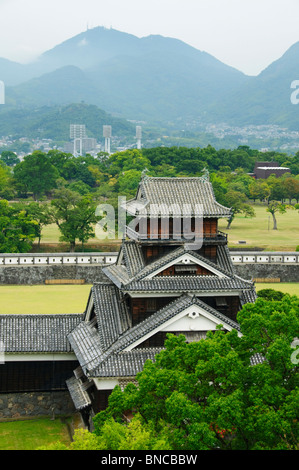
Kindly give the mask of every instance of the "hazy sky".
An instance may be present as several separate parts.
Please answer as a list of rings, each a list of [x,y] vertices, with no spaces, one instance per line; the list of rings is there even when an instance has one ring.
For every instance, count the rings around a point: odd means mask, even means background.
[[[206,51],[225,63],[251,75],[255,75],[281,56],[293,44],[299,40],[299,0],[84,0],[0,0],[0,57],[24,63],[29,61],[63,41],[89,28],[100,26],[109,27],[141,37],[156,34],[180,39],[200,50]]]

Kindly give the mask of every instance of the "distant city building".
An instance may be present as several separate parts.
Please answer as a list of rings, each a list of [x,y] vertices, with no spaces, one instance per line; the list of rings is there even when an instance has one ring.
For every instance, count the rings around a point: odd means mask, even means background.
[[[273,162],[256,162],[255,164],[254,173],[254,177],[257,179],[265,179],[269,177],[269,176],[273,174],[278,177],[279,177],[286,173],[290,172],[290,168],[285,167],[281,167],[280,168],[279,163],[275,162],[271,161]]]
[[[109,154],[111,153],[111,145],[112,127],[109,125],[104,125],[103,128],[103,136],[105,139],[105,152]]]
[[[81,139],[86,137],[86,125],[72,124],[70,126],[70,139],[73,140],[78,138],[78,139],[82,138]]]
[[[86,137],[86,129],[85,125],[79,124],[71,124],[70,127],[70,138],[73,142],[73,149],[72,153],[76,156],[77,155],[82,155],[83,153],[83,141]],[[79,145],[79,150],[78,147],[78,143]]]
[[[80,139],[80,147],[78,150],[78,145],[79,139],[74,142],[68,142],[64,144],[64,149],[63,147],[64,152],[71,153],[75,155],[81,152],[80,154],[84,154],[95,150],[97,146],[97,142],[95,138],[86,138],[88,137]]]

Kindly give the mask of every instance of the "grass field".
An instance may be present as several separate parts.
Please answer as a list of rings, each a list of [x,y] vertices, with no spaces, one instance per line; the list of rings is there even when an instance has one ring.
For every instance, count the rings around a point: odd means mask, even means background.
[[[230,229],[226,230],[227,223],[226,219],[219,221],[219,229],[228,234],[228,242],[230,247],[240,247],[245,250],[248,247],[257,247],[272,251],[295,251],[297,245],[299,245],[299,215],[298,210],[289,209],[286,214],[277,214],[278,230],[273,230],[272,216],[266,210],[266,206],[254,204],[254,208],[257,216],[253,218],[246,218],[238,214],[233,221]],[[247,245],[241,245],[237,242],[241,240],[245,240]]]
[[[233,221],[230,229],[226,231],[227,219],[219,219],[219,229],[228,234],[229,247],[240,247],[245,250],[248,247],[257,247],[272,251],[295,251],[296,246],[299,245],[299,215],[298,210],[289,210],[284,214],[277,214],[278,228],[276,231],[272,230],[272,216],[266,210],[266,205],[254,204],[254,208],[257,216],[253,218],[246,218],[241,215],[237,215]],[[42,234],[41,244],[55,244],[59,243],[59,231],[56,225],[54,224],[44,227]],[[94,244],[104,244],[96,238],[88,240],[87,246]],[[105,242],[105,249],[102,251],[107,251],[107,244],[115,245],[115,241],[109,241]],[[245,240],[247,245],[240,245],[238,240]],[[115,251],[118,251],[118,247],[115,247]]]
[[[0,286],[0,314],[56,314],[83,313],[86,307],[91,285],[40,285],[38,286]],[[272,288],[293,295],[299,296],[299,283],[256,283],[256,291],[267,288]]]
[[[287,293],[291,295],[295,295],[299,297],[299,282],[297,283],[257,283],[255,284],[257,292],[260,290],[265,289],[274,289],[280,291],[284,293]]]
[[[0,422],[0,450],[34,450],[39,447],[60,441],[67,445],[70,441],[67,425],[59,419],[51,420],[47,418],[45,419],[35,419],[22,421]]]
[[[47,285],[25,286],[21,286],[0,286],[0,314],[33,314],[80,313],[84,312],[87,302],[91,285]]]

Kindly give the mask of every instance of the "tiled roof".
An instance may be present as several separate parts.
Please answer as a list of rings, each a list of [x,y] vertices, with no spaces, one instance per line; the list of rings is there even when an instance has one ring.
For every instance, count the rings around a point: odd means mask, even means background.
[[[191,215],[198,214],[196,208],[198,204],[202,205],[202,216],[207,217],[229,217],[231,213],[231,209],[225,207],[216,201],[213,189],[212,184],[204,178],[198,177],[178,177],[174,178],[146,177],[141,180],[136,198],[127,203],[128,212],[135,213],[136,202],[139,205],[141,200],[148,207],[151,205],[164,205],[166,210],[170,207],[176,204],[178,208],[178,215],[183,214],[183,209],[184,205],[189,205],[193,211]]]
[[[88,393],[82,389],[80,380],[75,378],[74,376],[66,381],[66,384],[70,393],[72,399],[77,410],[82,410],[88,407],[92,404],[91,403]]]
[[[125,263],[128,273],[129,277],[132,277],[138,273],[145,265],[143,254],[140,245],[133,241],[129,241],[125,240],[122,244],[121,250],[123,250],[123,252]]]
[[[118,354],[113,354],[110,356],[96,368],[92,372],[92,377],[135,377],[137,373],[141,372],[143,370],[144,364],[148,359],[154,361],[155,357],[163,348],[141,348],[126,352],[121,352]]]
[[[133,292],[175,292],[179,293],[190,292],[211,292],[211,293],[237,290],[239,291],[244,289],[248,290],[252,288],[252,283],[237,277],[226,278],[222,278],[212,275],[214,276],[161,276],[146,280],[135,281],[134,279],[130,284],[123,287],[123,291],[132,293]]]
[[[245,289],[242,293],[241,298],[240,296],[241,304],[243,305],[247,303],[253,303],[256,301],[257,297],[256,291],[254,286],[251,287],[253,288],[246,290]]]
[[[102,372],[107,376],[113,376],[116,372],[122,365],[126,364],[126,373],[123,375],[132,376],[141,363],[141,353],[132,353],[133,363],[129,362],[130,355],[125,355],[120,358],[117,356],[131,345],[137,342],[155,330],[187,308],[193,305],[197,305],[215,317],[219,322],[239,330],[239,325],[235,322],[198,299],[189,295],[183,295],[119,336],[117,340],[111,344],[109,348],[104,351],[102,347],[99,332],[87,322],[82,322],[68,337],[74,351],[80,364],[86,375],[91,377],[100,376]],[[130,363],[132,368],[130,373]]]
[[[174,261],[183,255],[190,255],[194,257],[200,264],[201,262],[220,272],[225,275],[231,275],[227,272],[220,266],[219,266],[208,259],[191,250],[186,249],[184,246],[182,246],[167,254],[153,262],[148,265],[141,270],[134,278],[135,281],[139,280],[144,279],[149,275],[157,270],[161,268],[165,265]]]
[[[89,369],[91,369],[97,366],[102,355],[102,349],[100,336],[96,328],[92,326],[87,322],[82,322],[68,335],[68,339],[83,370],[86,375]]]
[[[225,271],[231,275],[235,275],[236,271],[231,259],[230,253],[228,248],[227,245],[218,245],[217,248],[217,258],[218,266],[219,266]]]
[[[130,282],[130,278],[126,266],[120,265],[112,265],[102,269],[103,273],[119,288],[120,288],[124,285],[128,284]]]
[[[218,247],[219,259],[217,264],[193,251],[183,246],[177,248],[158,259],[143,267],[138,272],[135,268],[135,276],[130,276],[126,265],[114,265],[103,268],[103,271],[110,280],[120,289],[127,291],[143,290],[150,291],[162,290],[164,285],[166,290],[180,289],[178,290],[188,291],[188,282],[190,279],[190,289],[194,291],[194,287],[200,290],[205,290],[210,289],[214,291],[219,288],[230,289],[238,289],[243,288],[248,289],[252,287],[252,283],[242,279],[235,275],[235,271],[227,247]],[[169,263],[175,262],[175,260],[185,254],[189,254],[197,260],[199,264],[203,263],[207,265],[207,269],[212,268],[228,278],[226,282],[222,282],[223,279],[212,273],[208,276],[175,276],[159,277],[154,277],[150,279],[145,278]],[[130,245],[137,245],[134,241]],[[139,266],[142,266],[140,262]]]
[[[83,314],[56,314],[54,315],[0,315],[0,340],[4,345],[6,353],[66,353],[72,351],[66,336],[83,320]]]
[[[124,301],[122,292],[117,287],[111,283],[96,283],[92,288],[92,292],[94,300],[95,315],[96,313],[101,348],[104,352],[111,344],[117,340],[119,336],[129,329],[130,325],[129,315]]]
[[[265,360],[265,359],[260,353],[256,353],[252,356],[251,356],[250,360],[250,364],[253,365],[262,364]]]

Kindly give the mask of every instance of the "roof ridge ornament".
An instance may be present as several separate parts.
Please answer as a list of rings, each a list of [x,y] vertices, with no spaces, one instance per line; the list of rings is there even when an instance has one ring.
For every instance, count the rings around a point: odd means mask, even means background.
[[[208,168],[204,167],[202,171],[203,171],[203,174],[202,179],[209,182],[210,178],[209,180],[209,172]]]
[[[148,180],[148,177],[146,173],[147,173],[150,171],[146,168],[145,167],[142,171],[141,176],[141,178],[144,182],[147,178]]]

